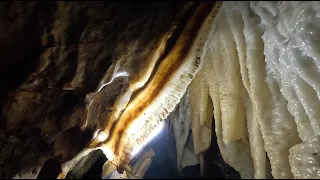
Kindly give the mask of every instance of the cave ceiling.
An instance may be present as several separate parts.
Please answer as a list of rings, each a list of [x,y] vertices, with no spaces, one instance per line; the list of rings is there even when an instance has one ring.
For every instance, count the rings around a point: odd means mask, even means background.
[[[320,2],[287,1],[258,2],[208,1],[107,1],[102,2],[76,1],[39,2],[35,1],[2,1],[0,5],[0,86],[1,117],[0,126],[0,178],[79,178],[94,177],[107,179],[122,178],[207,178],[320,178],[320,118],[320,53],[319,45],[320,35]]]

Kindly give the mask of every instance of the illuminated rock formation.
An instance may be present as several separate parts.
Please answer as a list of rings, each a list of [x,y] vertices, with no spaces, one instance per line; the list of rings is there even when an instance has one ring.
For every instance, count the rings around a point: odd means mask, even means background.
[[[34,22],[29,19],[40,18],[42,23],[22,24],[18,26],[3,25],[1,30],[5,35],[0,37],[5,46],[0,46],[0,54],[4,54],[2,73],[11,75],[5,82],[12,82],[7,86],[3,86],[1,95],[7,100],[2,112],[3,151],[18,150],[7,157],[1,154],[2,162],[11,164],[1,170],[3,177],[12,177],[17,173],[12,162],[17,155],[22,171],[34,178],[46,160],[56,158],[62,165],[62,171],[57,178],[65,178],[85,157],[94,150],[101,149],[108,159],[104,167],[103,176],[109,176],[114,171],[124,178],[141,178],[152,161],[149,153],[134,165],[129,163],[162,130],[172,123],[176,147],[176,163],[178,172],[188,165],[200,164],[201,174],[205,175],[207,167],[206,156],[215,141],[224,162],[236,170],[242,178],[320,178],[318,153],[320,126],[320,82],[317,78],[319,74],[320,2],[245,2],[197,2],[171,3],[172,7],[165,3],[151,3],[147,6],[124,3],[106,3],[104,7],[96,3],[59,2],[55,4],[28,3],[24,6],[18,3],[9,4],[3,3],[1,8],[13,13],[16,5],[26,7],[25,11],[17,12],[20,22]],[[26,61],[35,63],[24,68],[23,56],[11,52],[27,45],[17,43],[29,39],[31,47],[19,51],[26,54]],[[12,71],[16,66],[21,68],[21,74],[28,74],[24,80],[18,80]],[[33,38],[17,35],[24,31]],[[11,64],[6,58],[11,58],[19,65]],[[38,63],[28,58],[41,57]],[[129,16],[120,16],[123,12],[129,10]],[[47,149],[41,153],[39,145]],[[35,31],[30,30],[30,26],[39,28]],[[16,37],[9,41],[7,36]],[[35,155],[29,152],[35,148]],[[16,16],[9,13],[5,17]],[[191,161],[185,161],[187,155]],[[54,23],[49,23],[54,18]]]

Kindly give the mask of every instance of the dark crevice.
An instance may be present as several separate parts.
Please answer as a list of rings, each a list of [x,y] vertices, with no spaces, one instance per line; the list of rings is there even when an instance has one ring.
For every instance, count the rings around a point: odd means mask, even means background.
[[[102,169],[104,164],[107,160],[108,159],[104,156],[106,155],[101,154],[96,161],[86,173],[82,178],[83,179],[101,179]]]
[[[79,14],[79,17],[75,18],[71,18],[73,19],[77,19],[75,21],[71,21],[70,24],[66,30],[65,38],[67,47],[68,46],[74,44],[76,45],[79,44],[80,37],[84,29],[88,23],[88,18],[86,14],[86,9],[82,9],[78,14]]]
[[[85,106],[84,104],[85,94],[83,94],[77,91],[73,90],[63,90],[61,94],[61,100],[57,103],[56,107],[58,107],[51,112],[50,112],[49,116],[55,117],[54,118],[55,120],[59,130],[62,130],[67,127],[63,126],[66,125],[65,118],[66,117],[72,113],[77,108],[81,109],[80,108]],[[77,124],[81,124],[83,122],[77,122]]]
[[[66,178],[69,179],[80,179],[95,178],[100,179],[101,177],[103,164],[107,161],[107,159],[101,150],[95,150],[82,158],[79,162],[77,162],[74,168],[67,174]]]
[[[37,179],[54,179],[58,176],[61,171],[61,166],[59,161],[54,159],[50,159],[46,161],[45,162],[38,175]]]
[[[206,151],[204,155],[205,163],[205,167],[208,167],[205,174],[204,179],[232,179],[241,179],[240,174],[233,168],[228,164],[224,162],[220,152],[215,131],[214,132],[215,126],[215,122],[214,117],[213,115],[212,126],[212,130],[213,128],[212,134],[210,148]],[[215,164],[218,162],[220,164]]]
[[[164,131],[161,131],[144,149],[148,148],[152,148],[154,150],[155,154],[152,158],[152,162],[150,166],[146,172],[143,178],[144,179],[177,179],[179,176],[177,169],[175,165],[172,161],[167,149],[166,148],[166,143],[163,143],[166,141],[166,137]],[[135,156],[139,156],[138,154]]]

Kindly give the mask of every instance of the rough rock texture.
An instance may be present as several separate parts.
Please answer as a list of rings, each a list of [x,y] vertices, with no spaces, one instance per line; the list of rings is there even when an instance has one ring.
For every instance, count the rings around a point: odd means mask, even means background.
[[[83,131],[80,127],[84,126],[86,117],[85,100],[86,94],[93,92],[114,60],[134,49],[136,54],[141,53],[141,49],[154,42],[161,32],[165,31],[182,6],[182,2],[116,2],[112,1],[100,2],[62,2],[17,2],[0,2],[0,79],[2,83],[0,87],[0,99],[2,103],[0,141],[0,178],[10,178],[20,171],[44,163],[46,159],[57,159],[60,163],[68,160],[81,150],[91,137],[94,129],[94,124]],[[112,93],[107,95],[112,98]]]
[[[103,2],[49,1],[44,2],[2,1],[0,5],[0,83],[1,120],[0,125],[0,178],[9,178],[23,176],[36,178],[40,168],[48,159],[61,163],[70,159],[78,153],[91,138],[96,126],[97,121],[86,122],[87,111],[86,106],[91,93],[95,92],[112,62],[130,53],[143,59],[147,54],[144,49],[147,47],[151,48],[161,33],[167,30],[169,26],[187,2],[171,1],[140,2],[108,1]],[[97,113],[108,112],[107,104],[112,104],[120,90],[126,87],[127,78],[119,78],[112,87],[106,87],[96,95],[98,100],[96,105]],[[157,148],[155,159],[159,158],[159,152]],[[151,165],[151,170],[155,166]]]

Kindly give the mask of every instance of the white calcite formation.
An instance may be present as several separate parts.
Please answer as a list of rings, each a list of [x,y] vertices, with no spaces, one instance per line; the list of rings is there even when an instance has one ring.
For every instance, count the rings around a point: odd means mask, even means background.
[[[167,119],[169,123],[173,125],[173,130],[176,146],[176,161],[178,171],[180,172],[184,167],[196,165],[200,163],[200,156],[195,153],[194,147],[194,143],[192,137],[191,131],[192,123],[191,111],[189,94],[188,90],[182,98],[181,98],[180,102],[176,107],[174,111],[169,115]]]
[[[320,130],[320,53],[320,2],[291,2],[224,2],[213,37],[210,42],[204,61],[204,66],[189,86],[193,119],[193,129],[194,141],[199,142],[195,146],[196,152],[200,153],[207,149],[211,138],[206,131],[210,131],[211,114],[214,114],[218,144],[224,160],[238,171],[242,178],[267,178],[269,173],[268,162],[271,166],[271,173],[274,178],[320,178],[319,142],[318,138]]]

